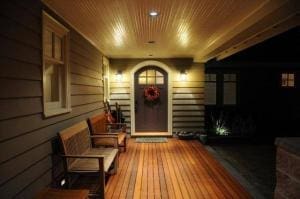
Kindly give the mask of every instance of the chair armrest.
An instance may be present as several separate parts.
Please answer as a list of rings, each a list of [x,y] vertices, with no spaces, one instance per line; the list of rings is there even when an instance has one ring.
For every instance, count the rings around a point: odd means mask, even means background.
[[[96,137],[109,136],[118,136],[119,133],[98,133],[89,137],[93,138]]]
[[[109,125],[107,126],[114,125],[121,125],[126,126],[126,123],[105,123],[105,125]]]
[[[94,136],[90,136],[90,138],[95,139],[95,138],[97,139],[98,137],[97,144],[95,142],[95,147],[104,146],[113,146],[113,148],[118,148],[118,136],[116,135],[92,135]],[[102,139],[102,144],[101,142]]]
[[[117,135],[119,134],[115,133],[97,133],[97,135],[93,135],[89,137],[91,138],[117,138]]]

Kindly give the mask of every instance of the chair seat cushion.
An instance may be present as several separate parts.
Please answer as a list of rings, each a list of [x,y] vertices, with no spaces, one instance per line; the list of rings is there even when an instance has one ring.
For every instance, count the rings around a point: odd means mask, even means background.
[[[110,148],[91,148],[91,149],[87,151],[82,155],[95,155],[104,156],[104,171],[107,172],[108,172],[109,169],[118,153],[118,149]],[[94,158],[76,158],[76,159],[71,165],[69,168],[69,171],[74,171],[72,172],[79,171],[97,171],[99,170],[99,166],[98,159]]]

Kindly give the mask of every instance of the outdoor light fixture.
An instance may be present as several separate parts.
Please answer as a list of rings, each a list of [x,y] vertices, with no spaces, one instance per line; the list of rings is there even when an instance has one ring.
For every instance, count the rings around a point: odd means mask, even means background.
[[[122,72],[123,71],[118,70],[116,74],[116,81],[118,82],[122,82],[123,77]]]
[[[180,81],[186,81],[187,79],[187,74],[186,70],[181,70],[180,73],[180,79],[179,77]]]
[[[159,13],[156,11],[150,11],[149,14],[149,16],[154,17],[158,16]]]
[[[60,186],[63,187],[65,186],[66,182],[67,181],[63,178],[60,182]]]

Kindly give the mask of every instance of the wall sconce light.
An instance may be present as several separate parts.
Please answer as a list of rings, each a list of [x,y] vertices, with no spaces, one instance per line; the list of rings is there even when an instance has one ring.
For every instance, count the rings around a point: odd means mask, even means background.
[[[180,81],[187,81],[187,71],[185,70],[181,70],[180,73],[180,78],[179,76]]]
[[[118,82],[122,82],[123,77],[122,72],[123,71],[118,70],[116,74],[116,81]]]

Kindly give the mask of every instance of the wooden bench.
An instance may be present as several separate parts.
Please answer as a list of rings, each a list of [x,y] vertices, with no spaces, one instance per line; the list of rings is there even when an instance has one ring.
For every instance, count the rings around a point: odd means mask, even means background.
[[[99,177],[99,189],[97,194],[102,198],[104,198],[105,182],[105,174],[112,174],[116,173],[118,165],[118,153],[117,144],[118,140],[114,137],[104,137],[107,139],[113,144],[115,148],[93,148],[91,144],[91,139],[100,139],[104,136],[90,136],[90,132],[86,121],[83,121],[59,132],[59,136],[63,147],[64,155],[63,155],[67,177],[68,182],[68,186],[71,187],[71,174],[77,173],[78,174],[87,174],[96,173]]]
[[[80,190],[69,190],[59,189],[47,188],[43,190],[34,198],[37,199],[88,199],[88,196],[89,190],[84,190],[86,189]]]
[[[112,124],[107,122],[107,118],[104,112],[103,114],[96,115],[87,119],[91,130],[91,134],[100,136],[98,135],[108,137],[104,139],[102,136],[101,139],[94,139],[93,142],[95,146],[102,145],[107,145],[107,146],[111,145],[110,137],[115,137],[118,141],[118,147],[123,147],[124,151],[126,151],[126,128],[124,133],[124,130],[123,125],[126,125],[123,123],[112,123]],[[109,130],[111,125],[118,125],[122,127],[119,129],[113,129]]]

